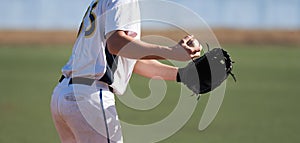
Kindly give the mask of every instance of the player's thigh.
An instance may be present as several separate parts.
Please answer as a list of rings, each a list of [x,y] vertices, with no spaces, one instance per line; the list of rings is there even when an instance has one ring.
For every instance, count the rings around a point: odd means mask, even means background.
[[[74,143],[76,142],[75,137],[72,131],[67,124],[60,116],[56,114],[52,114],[52,117],[57,131],[59,135],[60,139],[62,143]]]
[[[63,112],[63,114],[64,118],[70,127],[78,143],[97,142],[106,143],[108,139],[109,139],[116,134],[115,127],[117,125],[119,125],[119,121],[117,124],[114,118],[112,118],[111,113],[109,113],[101,108],[101,106],[98,106],[89,101],[77,101],[77,103],[73,101],[73,105],[72,107],[71,104],[67,105],[66,106],[66,103],[64,108],[68,108],[73,110],[71,112],[70,110]],[[73,107],[73,106],[77,106],[77,108]],[[103,114],[105,112],[106,116]]]
[[[57,86],[54,90],[52,95],[51,104],[51,108],[52,118],[57,131],[59,135],[60,139],[62,143],[72,143],[76,142],[75,137],[71,129],[65,121],[61,115],[61,109],[59,108],[62,101],[61,101],[64,96],[62,93],[63,93],[62,86]]]

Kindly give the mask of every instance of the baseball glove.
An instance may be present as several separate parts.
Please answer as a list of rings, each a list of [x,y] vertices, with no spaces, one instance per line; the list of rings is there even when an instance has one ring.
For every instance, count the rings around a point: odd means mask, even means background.
[[[228,75],[231,75],[236,82],[236,78],[232,72],[233,66],[233,62],[228,52],[223,49],[219,48],[216,48],[209,51],[202,56],[197,59],[196,59],[189,63],[186,67],[182,68],[179,68],[177,75],[177,80],[178,82],[182,82],[184,84],[197,95],[202,94],[209,92],[213,90],[217,87],[221,85],[223,81],[227,79]]]

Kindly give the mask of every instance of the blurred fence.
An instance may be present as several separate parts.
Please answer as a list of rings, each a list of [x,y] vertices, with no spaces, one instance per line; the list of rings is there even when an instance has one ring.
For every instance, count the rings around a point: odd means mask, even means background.
[[[254,29],[272,29],[276,28],[283,29],[300,29],[300,0],[187,0],[170,0],[168,1],[179,3],[197,13],[212,27]],[[0,11],[0,29],[77,29],[77,28],[85,11],[91,0],[1,0]],[[164,9],[155,9],[155,13],[161,13],[168,8]],[[177,17],[180,22],[181,17]],[[177,14],[175,10],[173,14]]]
[[[249,29],[300,29],[300,0],[195,0],[189,1],[177,0],[175,1],[180,1],[195,11],[203,17],[207,21],[210,26],[215,27],[238,28]]]
[[[275,44],[282,43],[295,44],[300,44],[300,0],[187,0],[169,0],[169,1],[178,3],[200,15],[213,29],[221,44],[224,43],[266,43]],[[76,37],[76,30],[80,23],[84,13],[91,0],[1,0],[0,11],[0,44],[12,44],[34,43],[45,44],[43,43],[69,44],[74,42]],[[164,35],[172,39],[177,40],[185,34],[163,27],[164,31],[160,28],[158,31],[152,30],[158,28],[152,25],[143,25],[143,35],[152,34]],[[158,14],[167,9],[155,9]],[[182,21],[181,16],[177,16],[178,21]],[[174,12],[172,16],[176,16],[176,12]],[[191,26],[198,26],[191,23]]]

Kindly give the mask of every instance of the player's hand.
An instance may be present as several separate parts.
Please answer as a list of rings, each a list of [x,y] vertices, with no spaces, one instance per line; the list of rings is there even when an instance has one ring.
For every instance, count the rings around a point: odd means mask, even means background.
[[[174,59],[181,61],[187,61],[200,56],[201,46],[198,45],[194,46],[189,44],[188,45],[189,41],[194,40],[193,37],[194,36],[189,35],[180,40],[178,44],[172,47],[172,51]]]

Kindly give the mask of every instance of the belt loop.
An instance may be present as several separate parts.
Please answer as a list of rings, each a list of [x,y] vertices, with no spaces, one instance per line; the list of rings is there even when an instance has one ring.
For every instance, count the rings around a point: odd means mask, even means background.
[[[110,92],[114,93],[114,89],[110,86],[108,86]]]
[[[59,80],[59,83],[61,83],[65,77],[63,74]]]

